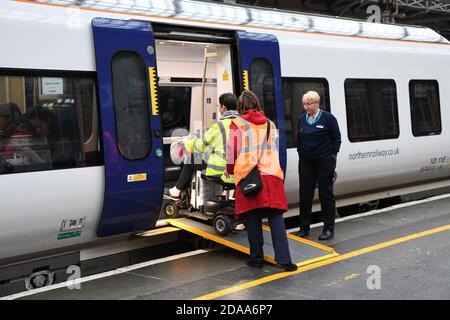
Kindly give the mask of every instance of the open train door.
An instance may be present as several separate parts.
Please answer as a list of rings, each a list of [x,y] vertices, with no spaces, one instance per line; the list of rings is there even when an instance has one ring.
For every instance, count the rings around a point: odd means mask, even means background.
[[[164,167],[162,154],[163,144],[157,98],[157,81],[155,47],[151,23],[146,22],[96,18],[92,22],[97,67],[101,121],[103,136],[103,145],[105,165],[105,193],[103,210],[98,232],[100,237],[154,228],[158,217],[161,204],[164,185]]]
[[[282,86],[279,45],[277,39],[274,35],[258,33],[240,32],[236,32],[238,53],[238,57],[240,72],[240,90],[252,90],[258,97],[264,109],[265,115],[274,122],[279,130],[279,147],[280,163],[283,170],[286,174],[286,143],[284,113],[284,101],[282,91]]]

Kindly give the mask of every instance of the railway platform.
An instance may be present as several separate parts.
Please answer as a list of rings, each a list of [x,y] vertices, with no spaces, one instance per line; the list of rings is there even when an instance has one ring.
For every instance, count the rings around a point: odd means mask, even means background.
[[[101,299],[170,300],[193,299],[206,300],[217,299],[238,300],[340,299],[450,299],[450,293],[450,255],[450,195],[445,195],[429,199],[401,205],[340,220],[336,226],[335,239],[324,243],[335,250],[336,254],[320,261],[300,266],[297,272],[285,272],[268,263],[261,269],[253,269],[245,264],[247,257],[245,253],[222,245],[217,245],[209,249],[120,269],[108,274],[81,280],[79,289],[70,290],[65,287],[40,289],[10,296],[2,299]],[[322,229],[318,226],[311,230],[309,239],[315,242]]]

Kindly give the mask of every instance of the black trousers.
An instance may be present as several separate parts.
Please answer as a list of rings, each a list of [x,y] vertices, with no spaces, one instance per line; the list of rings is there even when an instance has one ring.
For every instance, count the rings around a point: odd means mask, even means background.
[[[245,225],[247,230],[248,239],[250,247],[250,258],[255,261],[259,262],[263,262],[264,258],[263,248],[264,242],[262,227],[262,219],[266,217],[269,221],[271,232],[272,241],[274,249],[276,262],[282,264],[286,264],[291,262],[291,259],[288,242],[283,216],[279,210],[270,208],[265,208],[261,209],[256,209],[244,214]]]
[[[336,160],[328,157],[317,159],[310,159],[300,158],[299,163],[300,190],[299,194],[300,198],[300,229],[308,232],[310,228],[312,205],[315,189],[318,184],[319,195],[324,223],[324,231],[328,230],[334,232],[336,208],[335,199],[333,192],[333,178],[336,165]]]
[[[194,161],[194,158],[192,154],[191,159],[188,163],[184,163],[182,167],[180,175],[176,183],[176,187],[180,190],[184,190],[188,188],[190,183],[191,183],[193,174],[195,170],[201,171],[205,169],[206,168],[206,164],[200,160]]]

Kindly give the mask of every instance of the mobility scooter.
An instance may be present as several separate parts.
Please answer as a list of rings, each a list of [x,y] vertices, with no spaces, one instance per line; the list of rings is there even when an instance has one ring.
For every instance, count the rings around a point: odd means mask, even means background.
[[[229,194],[234,193],[235,185],[223,183],[222,181],[209,177],[200,171],[195,171],[190,186],[186,190],[182,190],[179,199],[174,199],[166,195],[166,191],[164,197],[163,211],[166,218],[190,217],[212,225],[215,231],[218,235],[225,236],[231,232],[236,233],[236,226],[242,223],[235,215],[235,201]],[[174,163],[181,163],[180,159],[188,156],[184,150],[180,141],[172,143],[170,150],[171,158]]]

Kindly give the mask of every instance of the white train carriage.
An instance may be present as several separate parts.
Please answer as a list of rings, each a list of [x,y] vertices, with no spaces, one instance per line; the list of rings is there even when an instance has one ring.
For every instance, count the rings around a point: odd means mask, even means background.
[[[280,157],[286,176],[285,186],[290,206],[298,204],[297,153],[295,147],[297,118],[302,114],[301,95],[308,90],[316,90],[322,95],[323,107],[331,111],[339,121],[343,142],[338,158],[335,192],[339,206],[373,200],[406,193],[449,186],[450,127],[446,119],[450,119],[450,43],[431,29],[366,23],[358,21],[195,1],[26,1],[3,1],[0,7],[0,105],[17,115],[2,115],[15,129],[14,134],[1,136],[0,181],[1,198],[0,205],[0,264],[59,253],[67,249],[78,250],[89,244],[111,238],[123,239],[132,233],[153,228],[158,220],[164,182],[177,177],[178,168],[167,158],[167,149],[174,136],[184,135],[177,128],[185,129],[194,135],[217,120],[217,98],[221,93],[249,88],[258,94],[267,114],[280,128]]]

